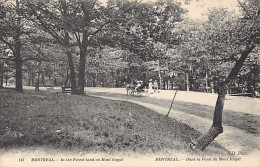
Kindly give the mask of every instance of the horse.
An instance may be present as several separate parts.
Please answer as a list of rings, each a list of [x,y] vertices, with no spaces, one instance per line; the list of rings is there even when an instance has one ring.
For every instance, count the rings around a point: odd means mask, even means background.
[[[134,90],[136,86],[135,84],[126,84],[127,95],[129,95],[129,90]]]

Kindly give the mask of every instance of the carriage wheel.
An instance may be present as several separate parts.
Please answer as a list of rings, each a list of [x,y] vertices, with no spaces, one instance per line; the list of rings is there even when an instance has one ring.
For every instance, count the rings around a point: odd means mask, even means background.
[[[134,96],[134,90],[130,90],[130,95],[133,96]]]

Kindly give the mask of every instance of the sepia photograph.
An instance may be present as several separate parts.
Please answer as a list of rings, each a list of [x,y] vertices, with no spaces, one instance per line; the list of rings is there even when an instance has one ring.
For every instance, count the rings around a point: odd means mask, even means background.
[[[0,0],[0,167],[70,167],[74,166],[85,167],[204,167],[260,167],[260,0],[255,0]]]

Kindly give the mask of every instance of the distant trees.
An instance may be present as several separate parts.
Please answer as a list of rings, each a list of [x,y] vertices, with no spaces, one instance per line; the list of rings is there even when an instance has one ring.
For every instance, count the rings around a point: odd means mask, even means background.
[[[115,26],[110,30],[116,30],[118,34],[110,33],[109,31],[103,36],[106,40],[111,42],[109,46],[115,46],[119,47],[123,50],[128,50],[131,54],[128,55],[127,60],[125,60],[129,62],[129,73],[126,77],[134,79],[140,79],[148,81],[146,75],[146,73],[150,75],[152,71],[158,74],[157,78],[162,82],[163,77],[160,76],[161,70],[153,71],[158,66],[166,69],[168,65],[167,61],[168,57],[166,54],[173,46],[177,44],[176,36],[173,32],[175,27],[175,23],[182,20],[182,14],[186,12],[180,7],[180,3],[169,1],[145,2],[139,3],[129,2],[125,1],[124,3],[121,1],[109,1],[109,3],[112,7],[112,4],[118,8],[118,9],[122,9],[120,14],[113,25]],[[147,68],[147,64],[153,64],[153,68],[149,67],[149,69]]]
[[[113,87],[119,87],[119,85],[123,86],[122,85],[126,71],[128,67],[128,63],[124,61],[125,51],[117,48],[105,47],[102,49],[93,49],[89,52],[92,52],[92,55],[88,58],[87,62],[87,66],[86,70],[88,78],[87,82],[88,86],[92,86]]]
[[[175,22],[181,21],[181,16],[184,12],[179,3],[174,3],[171,1],[145,2],[112,0],[107,1],[106,5],[96,0],[86,1],[88,0],[67,1],[63,0],[53,1],[23,0],[17,0],[15,1],[9,1],[1,2],[1,41],[6,44],[13,53],[16,71],[16,89],[22,92],[22,65],[24,61],[22,57],[35,55],[34,53],[22,52],[23,45],[30,42],[31,38],[37,38],[37,33],[47,33],[55,40],[50,43],[55,42],[62,46],[68,62],[70,83],[73,94],[84,94],[86,63],[89,56],[88,50],[92,48],[100,50],[105,46],[113,47],[123,51],[130,53],[125,62],[130,63],[124,69],[128,76],[137,73],[141,68],[144,74],[142,78],[145,79],[145,70],[142,62],[157,60],[162,58],[155,57],[154,47],[157,43],[161,43],[169,48],[175,41],[172,31]],[[39,37],[38,43],[44,43],[44,39]],[[39,59],[34,58],[39,64]],[[26,47],[29,50],[34,48]],[[74,47],[78,48],[77,52]],[[134,75],[131,77],[139,77]],[[76,75],[78,76],[76,81]]]
[[[25,59],[24,60],[24,77],[27,78],[28,83],[27,84],[31,86],[35,84],[35,89],[38,90],[40,85],[45,86],[62,86],[63,82],[62,80],[64,80],[66,76],[64,76],[64,72],[67,66],[67,62],[62,55],[64,54],[64,52],[60,46],[54,43],[48,34],[42,32],[42,36],[38,35],[37,34],[36,39],[31,38],[30,43],[30,45],[27,45],[23,47],[23,49],[22,54],[27,55]],[[60,77],[59,81],[57,81],[57,77]],[[49,78],[48,79],[47,83],[45,78]],[[62,71],[59,70],[62,69]]]
[[[183,19],[184,10],[179,2],[164,0],[153,2],[147,2],[124,0],[108,0],[105,5],[97,0],[58,0],[54,1],[46,0],[12,0],[0,2],[0,82],[2,86],[14,69],[16,90],[23,92],[23,79],[27,79],[27,85],[35,85],[37,91],[40,85],[64,86],[69,84],[72,88],[72,94],[84,94],[84,86],[107,86],[115,87],[122,86],[124,82],[130,82],[134,80],[142,80],[147,82],[150,78],[159,79],[161,88],[172,88],[177,85],[181,90],[207,91],[211,87],[219,94],[215,107],[213,123],[208,133],[193,141],[192,147],[196,149],[203,149],[217,137],[223,131],[222,124],[222,115],[225,97],[228,88],[235,82],[245,83],[249,87],[256,89],[259,76],[259,52],[260,32],[259,25],[260,5],[258,0],[237,0],[241,8],[241,14],[235,14],[223,8],[216,8],[209,10],[207,21],[195,21]],[[45,82],[46,77],[50,83]]]
[[[1,59],[0,60],[0,88],[3,88],[4,76],[4,71],[5,73],[4,67],[5,61]],[[3,46],[2,42],[0,42],[0,57],[3,58],[5,53],[4,50],[4,44]]]
[[[95,39],[98,34],[109,24],[114,21],[115,17],[112,14],[114,9],[109,6],[105,7],[101,5],[98,1],[94,0],[90,1],[78,0],[80,1],[69,1],[61,0],[56,2],[52,1],[45,4],[40,1],[33,1],[35,2],[28,1],[29,10],[33,16],[35,22],[45,31],[52,35],[56,41],[60,43],[67,51],[68,60],[70,68],[70,77],[72,89],[72,94],[84,94],[85,78],[85,71],[87,51],[89,47],[97,47],[99,42]],[[78,82],[76,85],[76,72],[74,66],[73,56],[71,52],[71,48],[76,45],[79,49],[78,53],[76,53],[79,58],[77,65],[78,69]]]
[[[18,91],[22,92],[23,91],[22,82],[22,57],[21,53],[22,45],[25,43],[29,33],[30,33],[30,29],[27,26],[27,19],[23,17],[23,5],[22,0],[18,0],[14,1],[1,1],[0,4],[1,15],[0,16],[0,40],[9,48],[13,55],[14,56],[9,59],[15,62],[15,71],[16,85],[15,89]]]
[[[238,1],[242,9],[243,17],[237,17],[231,13],[228,12],[224,9],[215,9],[210,11],[209,18],[208,22],[205,23],[205,27],[208,33],[207,35],[207,39],[205,40],[207,49],[209,52],[209,58],[215,62],[214,67],[215,71],[220,67],[224,73],[217,84],[217,90],[218,96],[215,108],[213,122],[212,126],[208,132],[192,142],[192,148],[197,149],[203,149],[209,145],[219,134],[223,132],[222,121],[222,115],[226,93],[229,86],[234,79],[236,79],[241,69],[248,58],[250,53],[252,53],[255,48],[259,46],[260,40],[259,26],[260,22],[260,5],[259,1],[254,0],[250,0],[245,3]]]
[[[1,1],[0,4],[1,15],[0,20],[1,23],[0,28],[0,40],[5,46],[2,51],[5,52],[1,55],[0,59],[8,61],[14,61],[15,77],[15,90],[22,92],[23,90],[23,66],[25,62],[31,60],[38,61],[44,59],[41,57],[37,57],[40,55],[31,54],[34,50],[35,41],[37,43],[46,42],[44,36],[40,36],[42,32],[34,27],[32,22],[27,11],[26,1],[22,0],[17,0],[13,1]],[[31,52],[27,51],[30,50]]]
[[[61,0],[59,1],[26,1],[27,8],[29,15],[30,18],[38,28],[46,32],[52,36],[54,38],[56,42],[62,46],[65,54],[66,54],[69,67],[70,75],[69,74],[70,82],[72,89],[72,94],[76,94],[76,80],[75,67],[74,63],[73,58],[71,39],[69,31],[69,25],[70,19],[68,15],[69,9],[66,1]]]

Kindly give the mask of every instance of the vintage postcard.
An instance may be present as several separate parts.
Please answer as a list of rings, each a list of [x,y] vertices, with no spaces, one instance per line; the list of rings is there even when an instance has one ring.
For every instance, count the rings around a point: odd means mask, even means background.
[[[34,167],[65,166],[94,167],[98,166],[113,167],[187,167],[191,166],[224,167],[260,167],[260,39],[260,2],[255,0],[93,0],[0,0],[0,167]]]

